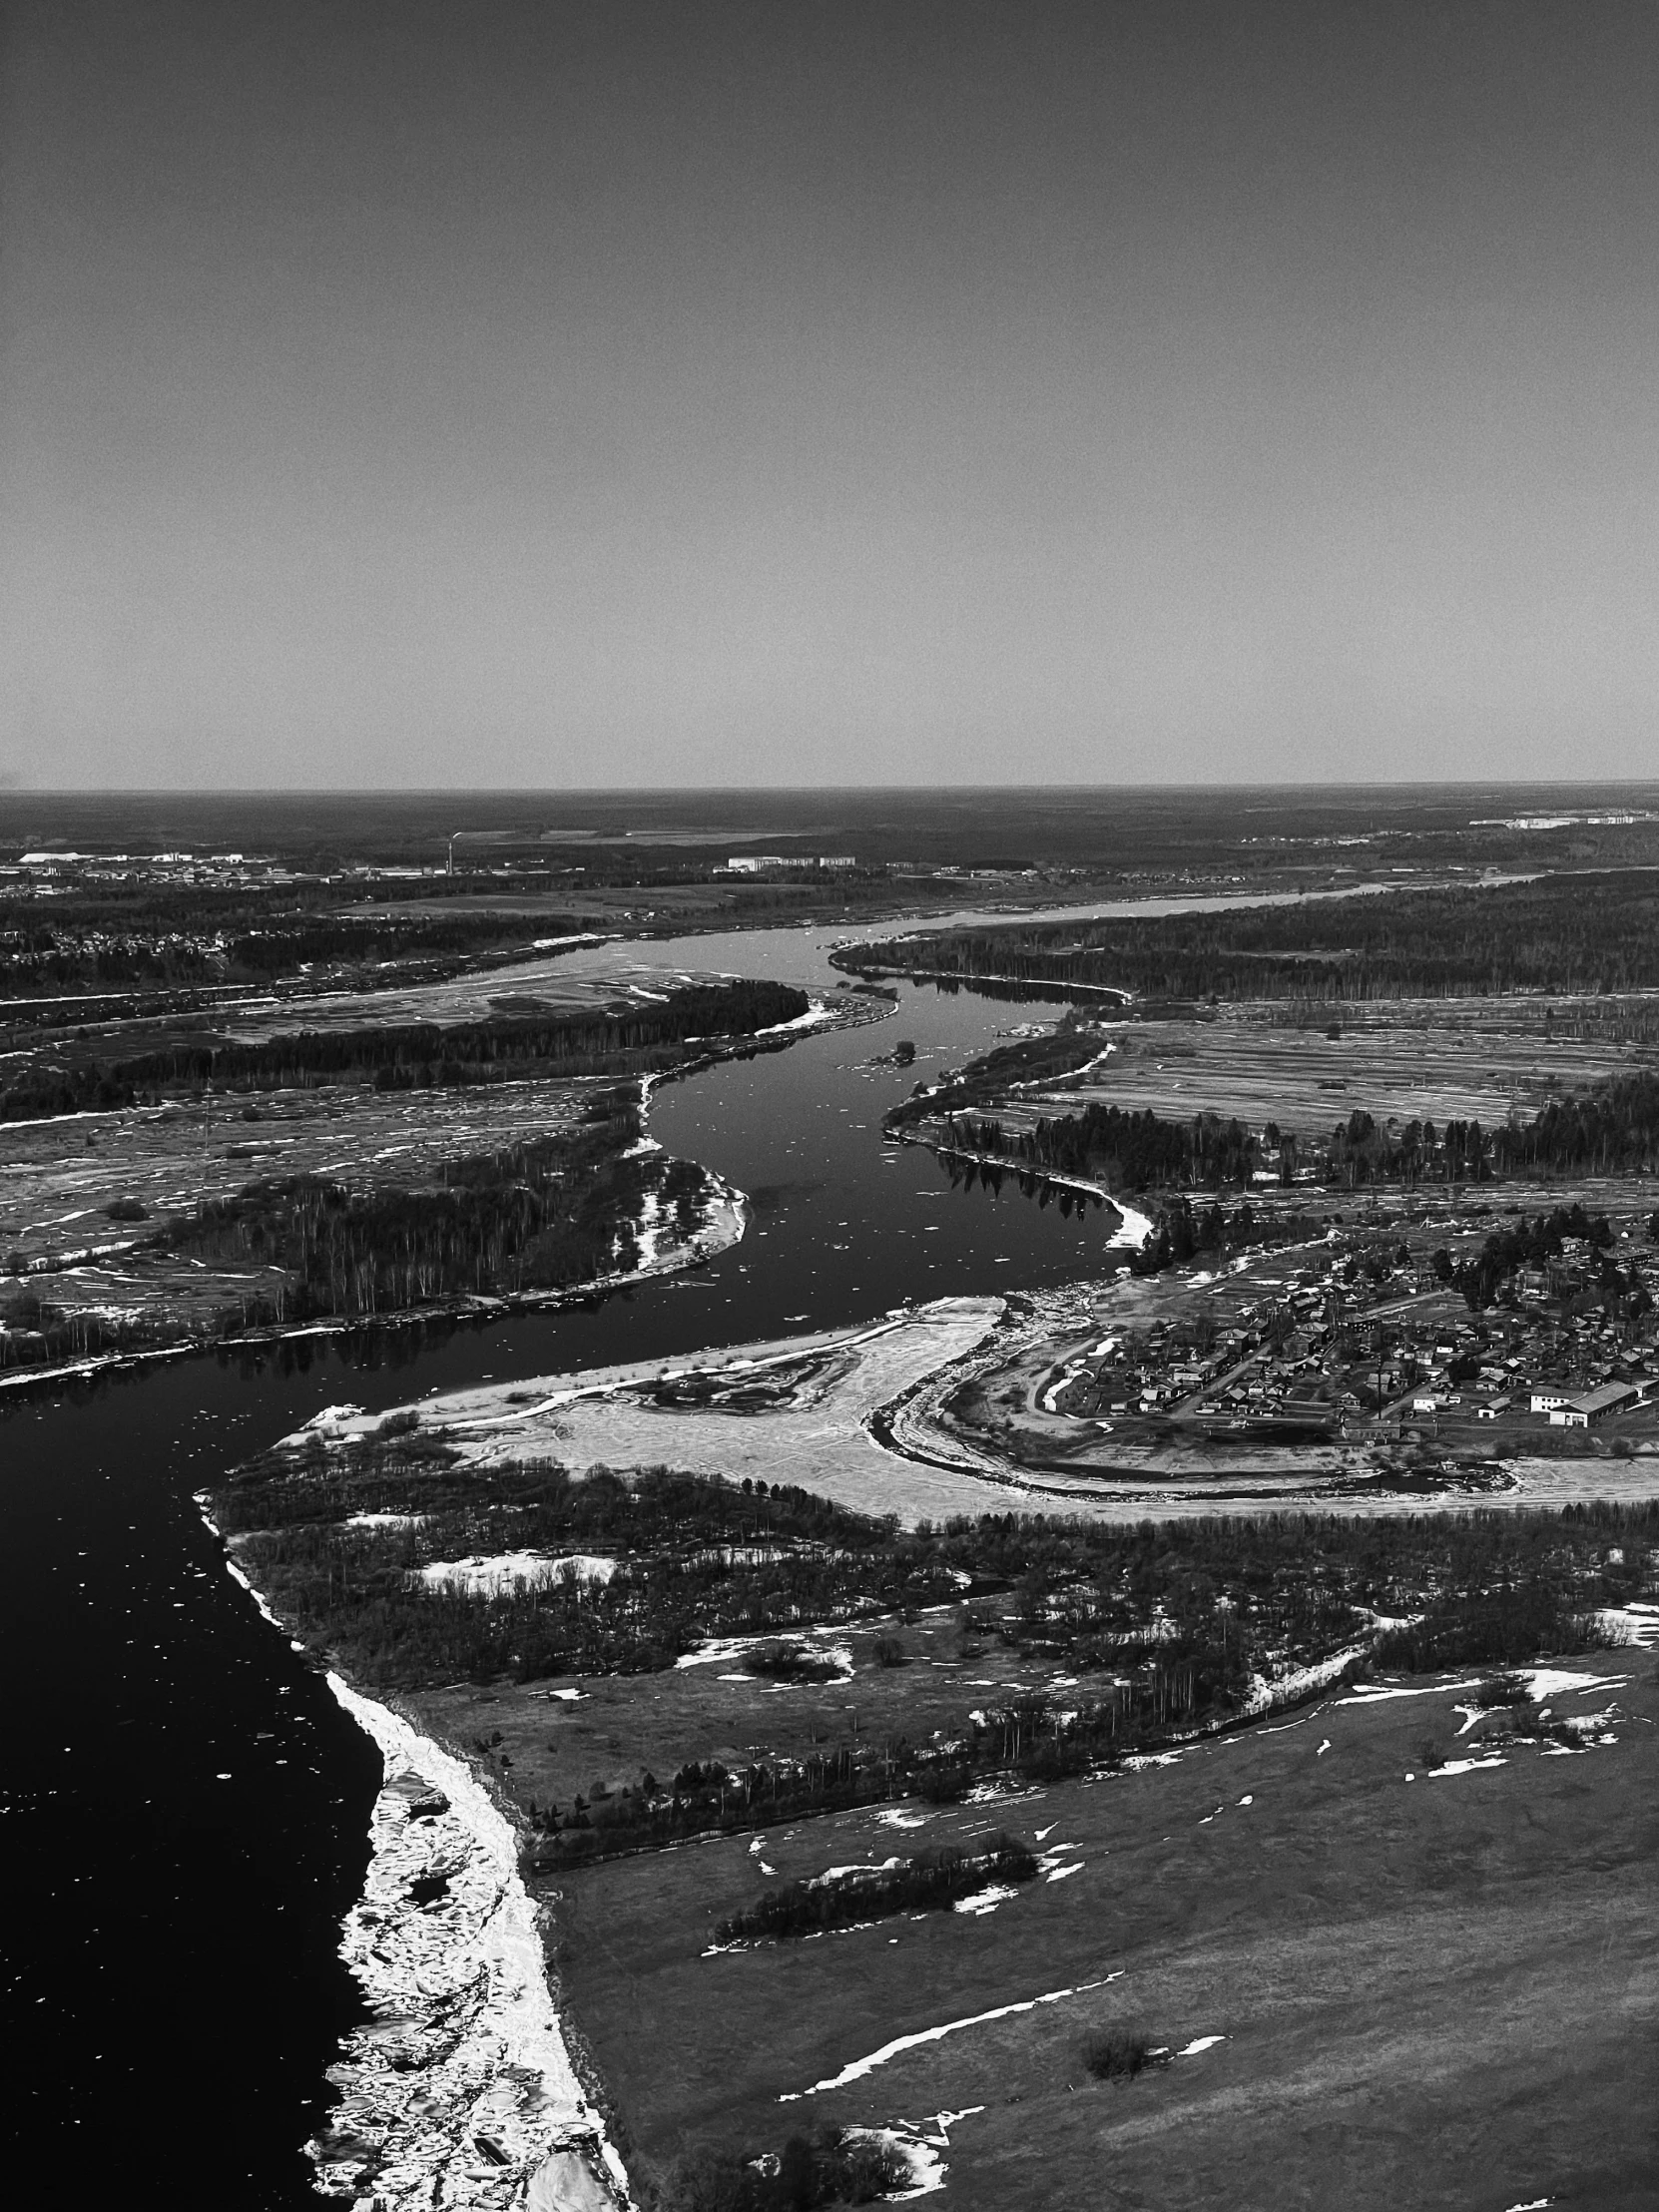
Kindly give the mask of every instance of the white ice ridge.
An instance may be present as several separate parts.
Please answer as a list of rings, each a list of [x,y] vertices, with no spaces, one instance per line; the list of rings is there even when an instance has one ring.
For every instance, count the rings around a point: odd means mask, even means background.
[[[330,1690],[382,1752],[384,1779],[371,1817],[371,1857],[362,1898],[345,1920],[340,1949],[374,2016],[347,2039],[341,2060],[328,2070],[343,2099],[310,2149],[321,2193],[371,2212],[426,2212],[432,2206],[535,2212],[607,2212],[631,2203],[624,2167],[575,2077],[548,1987],[536,1913],[520,1879],[515,1831],[467,1767],[390,1710],[361,1696],[330,1672]]]
[[[894,2039],[866,2056],[849,2062],[838,2074],[817,2082],[805,2091],[783,2093],[780,2102],[798,2101],[807,2096],[836,2089],[863,2077],[906,2050],[941,2039],[956,2032],[1088,1992],[1121,1977],[1123,1968],[1092,1982],[1069,1986]]]

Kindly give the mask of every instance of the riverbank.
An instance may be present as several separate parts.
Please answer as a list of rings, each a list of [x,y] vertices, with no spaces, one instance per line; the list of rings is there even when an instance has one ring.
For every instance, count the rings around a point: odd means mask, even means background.
[[[381,1751],[384,1778],[370,1819],[371,1857],[362,1898],[346,1919],[340,1949],[374,2016],[351,2035],[329,2076],[341,2096],[326,2128],[308,2145],[322,2195],[374,2212],[410,2212],[437,2204],[504,2212],[609,2212],[632,2203],[625,2168],[572,2064],[548,1984],[540,1917],[519,1875],[519,1839],[511,1822],[467,1765],[387,1706],[368,1699],[330,1671],[332,1694]]]

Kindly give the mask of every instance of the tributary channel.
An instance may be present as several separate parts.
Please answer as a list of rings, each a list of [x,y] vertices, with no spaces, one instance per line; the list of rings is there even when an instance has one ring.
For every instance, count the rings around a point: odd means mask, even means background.
[[[230,1575],[193,1496],[234,1462],[343,1398],[374,1408],[478,1382],[657,1357],[876,1317],[902,1300],[1057,1284],[1086,1271],[1110,1234],[1110,1217],[953,1190],[925,1152],[882,1145],[881,1114],[919,1079],[959,1065],[1020,1023],[1051,1020],[1058,1009],[905,986],[892,1019],[809,1036],[788,1050],[714,1068],[655,1092],[651,1131],[668,1150],[711,1166],[750,1195],[750,1230],[709,1268],[584,1306],[472,1326],[292,1345],[256,1362],[185,1361],[14,1403],[0,1416],[5,1711],[0,1826],[6,1873],[5,2013],[12,2025],[6,2101],[21,2170],[51,2177],[29,2201],[314,2206],[303,2143],[320,2119],[339,2034],[356,2016],[354,1990],[335,1954],[340,1920],[359,1890],[380,1763],[370,1744]],[[825,953],[852,933],[820,928],[696,936],[570,954],[576,964],[775,975],[827,993],[839,982]],[[904,1036],[917,1045],[913,1069],[868,1066]]]

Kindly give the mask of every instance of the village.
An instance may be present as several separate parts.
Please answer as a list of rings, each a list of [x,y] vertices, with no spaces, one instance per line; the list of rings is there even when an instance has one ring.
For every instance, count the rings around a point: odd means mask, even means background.
[[[1433,1444],[1454,1455],[1659,1449],[1659,1254],[1646,1216],[1611,1220],[1576,1201],[1527,1218],[1517,1201],[1426,1214],[1375,1205],[1348,1222],[1335,1215],[1318,1244],[1253,1253],[1220,1272],[1163,1280],[1124,1329],[1054,1363],[1032,1396],[1032,1411],[1086,1424],[1108,1449],[1169,1439],[1222,1445],[1319,1443]],[[1506,1269],[1505,1246],[1531,1242],[1556,1248]]]

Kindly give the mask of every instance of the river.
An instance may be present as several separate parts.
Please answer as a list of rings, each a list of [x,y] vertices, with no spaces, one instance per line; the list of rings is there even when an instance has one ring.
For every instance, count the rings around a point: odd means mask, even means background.
[[[719,1066],[655,1092],[651,1131],[672,1152],[704,1162],[751,1195],[750,1232],[705,1272],[649,1283],[593,1306],[348,1343],[307,1342],[250,1362],[187,1361],[13,1405],[0,1420],[7,1601],[0,1619],[9,1696],[0,1826],[7,1876],[6,2011],[13,2023],[9,2109],[30,2168],[58,2176],[54,2198],[140,2190],[169,2202],[281,2207],[316,2204],[301,2146],[318,2122],[339,2034],[357,2016],[355,1993],[336,1956],[339,1921],[360,1889],[379,1760],[369,1744],[227,1571],[193,1496],[231,1464],[342,1397],[374,1406],[494,1379],[661,1356],[876,1316],[903,1299],[1061,1283],[1091,1264],[1110,1232],[1109,1217],[950,1188],[927,1154],[880,1144],[881,1114],[920,1078],[960,1065],[1018,1023],[1052,1020],[1055,1009],[904,986],[894,1019],[811,1036],[787,1051]],[[620,948],[645,969],[729,970],[834,989],[828,946],[857,932],[790,929],[683,938]],[[866,1065],[906,1036],[918,1058],[906,1071]],[[566,956],[599,972],[616,964],[614,947]]]

